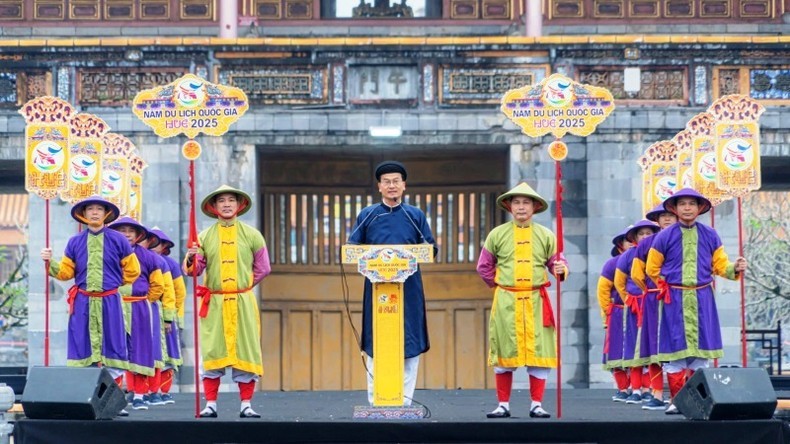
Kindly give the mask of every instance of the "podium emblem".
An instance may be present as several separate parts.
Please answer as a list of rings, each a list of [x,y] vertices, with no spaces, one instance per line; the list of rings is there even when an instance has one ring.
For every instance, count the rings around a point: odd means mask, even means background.
[[[366,252],[359,258],[358,267],[358,271],[373,283],[384,282],[404,282],[406,279],[417,271],[417,258],[407,250],[398,248],[385,247],[371,249]]]

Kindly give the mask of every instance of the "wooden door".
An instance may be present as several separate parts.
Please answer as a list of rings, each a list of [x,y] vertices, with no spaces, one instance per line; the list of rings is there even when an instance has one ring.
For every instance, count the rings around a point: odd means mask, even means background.
[[[435,263],[422,266],[428,313],[428,323],[431,348],[421,359],[418,388],[484,388],[493,386],[493,379],[486,367],[487,322],[492,293],[477,276],[475,268],[480,249],[488,232],[505,219],[505,213],[495,208],[495,199],[506,187],[507,147],[495,146],[482,149],[449,149],[445,147],[414,149],[390,149],[384,154],[378,146],[341,152],[306,152],[301,148],[282,150],[261,150],[259,160],[262,229],[271,255],[272,273],[262,284],[262,343],[265,373],[261,387],[273,390],[341,390],[366,388],[365,371],[358,346],[361,329],[361,300],[363,281],[353,266],[340,264],[340,251],[361,208],[381,200],[373,176],[374,167],[385,158],[397,159],[405,164],[409,173],[404,201],[424,210],[440,251]]]

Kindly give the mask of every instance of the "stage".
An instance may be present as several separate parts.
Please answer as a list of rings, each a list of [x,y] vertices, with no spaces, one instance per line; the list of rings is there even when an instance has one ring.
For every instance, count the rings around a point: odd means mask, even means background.
[[[108,421],[51,420],[22,419],[15,424],[15,442],[20,444],[41,443],[191,443],[361,443],[384,442],[425,443],[602,443],[621,444],[729,443],[790,444],[790,430],[787,423],[780,420],[714,421],[690,421],[679,415],[666,415],[661,411],[647,411],[638,406],[611,401],[612,390],[567,389],[563,391],[563,418],[556,418],[556,392],[546,390],[544,406],[555,417],[543,420],[528,418],[529,394],[527,390],[514,390],[511,402],[512,417],[508,419],[487,419],[484,414],[496,407],[495,390],[417,390],[414,398],[429,409],[431,417],[420,420],[356,420],[352,418],[354,406],[366,404],[366,394],[360,391],[332,392],[257,392],[252,407],[262,415],[262,419],[240,419],[238,393],[221,393],[219,400],[219,419],[194,419],[194,394],[175,394],[176,404],[164,406],[150,406],[148,411],[135,411],[128,407],[131,416]]]

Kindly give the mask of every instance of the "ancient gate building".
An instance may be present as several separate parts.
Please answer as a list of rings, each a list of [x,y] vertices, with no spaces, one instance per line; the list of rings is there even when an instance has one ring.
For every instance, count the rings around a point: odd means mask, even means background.
[[[768,107],[761,120],[764,185],[779,188],[790,186],[786,168],[790,162],[790,48],[788,0],[373,0],[241,0],[237,2],[204,0],[1,0],[0,5],[0,169],[5,190],[23,192],[24,122],[16,109],[29,98],[52,94],[104,119],[116,131],[132,139],[145,159],[143,223],[160,227],[177,240],[176,255],[184,254],[189,205],[186,162],[179,154],[184,139],[160,139],[132,115],[130,101],[139,90],[167,83],[188,72],[245,90],[252,106],[245,116],[222,138],[198,137],[205,151],[197,163],[197,192],[200,197],[223,182],[243,188],[254,196],[254,210],[244,217],[263,231],[270,249],[273,272],[261,287],[265,389],[302,390],[363,389],[364,375],[353,329],[360,330],[361,278],[339,262],[339,251],[360,208],[378,199],[372,172],[379,160],[401,159],[409,167],[407,201],[426,210],[441,252],[436,263],[424,267],[431,345],[420,369],[419,388],[493,388],[493,373],[486,368],[486,323],[492,295],[473,271],[485,234],[507,216],[494,207],[495,196],[521,180],[529,181],[547,200],[554,201],[554,167],[544,148],[552,138],[534,139],[524,135],[499,112],[499,99],[506,90],[537,82],[554,71],[613,91],[617,108],[590,138],[566,137],[571,156],[564,162],[566,249],[572,272],[562,294],[563,383],[569,387],[608,386],[609,378],[600,368],[603,335],[594,289],[613,234],[639,217],[641,184],[636,160],[650,143],[672,137],[716,98],[730,93],[748,94]],[[44,244],[44,203],[30,196],[30,363],[43,363],[43,269],[35,257]],[[728,362],[737,362],[739,329],[737,285],[723,282],[718,291]],[[53,282],[52,363],[65,363],[66,285]],[[60,201],[52,207],[54,249],[59,252],[76,229]],[[736,253],[734,205],[730,201],[717,209],[717,224],[730,254]],[[638,68],[638,88],[625,89],[624,68]],[[191,304],[184,336],[188,356],[192,356]],[[190,358],[180,384],[187,391],[194,363]],[[537,220],[553,227],[551,211]],[[210,222],[200,215],[199,227]]]

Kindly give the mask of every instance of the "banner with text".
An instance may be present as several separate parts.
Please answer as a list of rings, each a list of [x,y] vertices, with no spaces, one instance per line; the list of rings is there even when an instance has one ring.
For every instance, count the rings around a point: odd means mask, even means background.
[[[129,207],[130,183],[131,166],[129,158],[136,149],[134,145],[129,139],[122,135],[115,133],[107,133],[104,137],[104,148],[102,178],[101,194],[104,198],[118,206],[121,215],[128,215]]]
[[[220,136],[227,132],[231,124],[237,121],[249,108],[247,96],[241,89],[211,83],[193,74],[188,74],[171,83],[139,92],[133,100],[133,112],[160,137],[167,138],[184,133],[189,139],[196,137],[201,132],[207,135]]]
[[[715,101],[707,110],[717,119],[714,132],[716,140],[717,182],[717,187],[726,191],[733,196],[742,196],[761,187],[761,172],[759,126],[757,120],[766,109],[752,98],[742,95],[729,95]]]
[[[143,185],[143,179],[142,172],[147,166],[144,160],[139,156],[136,151],[129,156],[130,168],[130,172],[128,208],[128,216],[142,222]]]
[[[501,110],[508,118],[521,128],[524,133],[532,137],[538,137],[548,134],[560,138],[569,133],[578,136],[589,136],[595,129],[615,108],[613,96],[607,89],[578,83],[561,74],[553,74],[536,85],[527,86],[506,92],[502,99]]]
[[[717,168],[714,130],[715,118],[711,113],[699,113],[688,122],[686,128],[691,133],[693,182],[693,188],[708,199],[714,207],[732,197],[725,191],[720,189],[716,186]]]
[[[649,168],[651,178],[650,209],[664,202],[667,198],[671,196],[678,190],[677,183],[677,146],[670,140],[663,140],[655,143],[649,147],[646,154],[651,160]]]
[[[36,98],[27,102],[20,108],[19,112],[24,118],[26,123],[25,134],[25,187],[28,192],[34,193],[45,199],[51,199],[55,197],[66,188],[67,174],[66,166],[69,161],[69,122],[75,113],[73,106],[66,101],[55,97],[46,96]]]
[[[101,189],[102,171],[103,137],[110,129],[106,122],[95,115],[84,113],[78,113],[70,120],[70,135],[69,150],[70,158],[68,179],[66,188],[61,194],[61,199],[71,204],[99,194]]]

